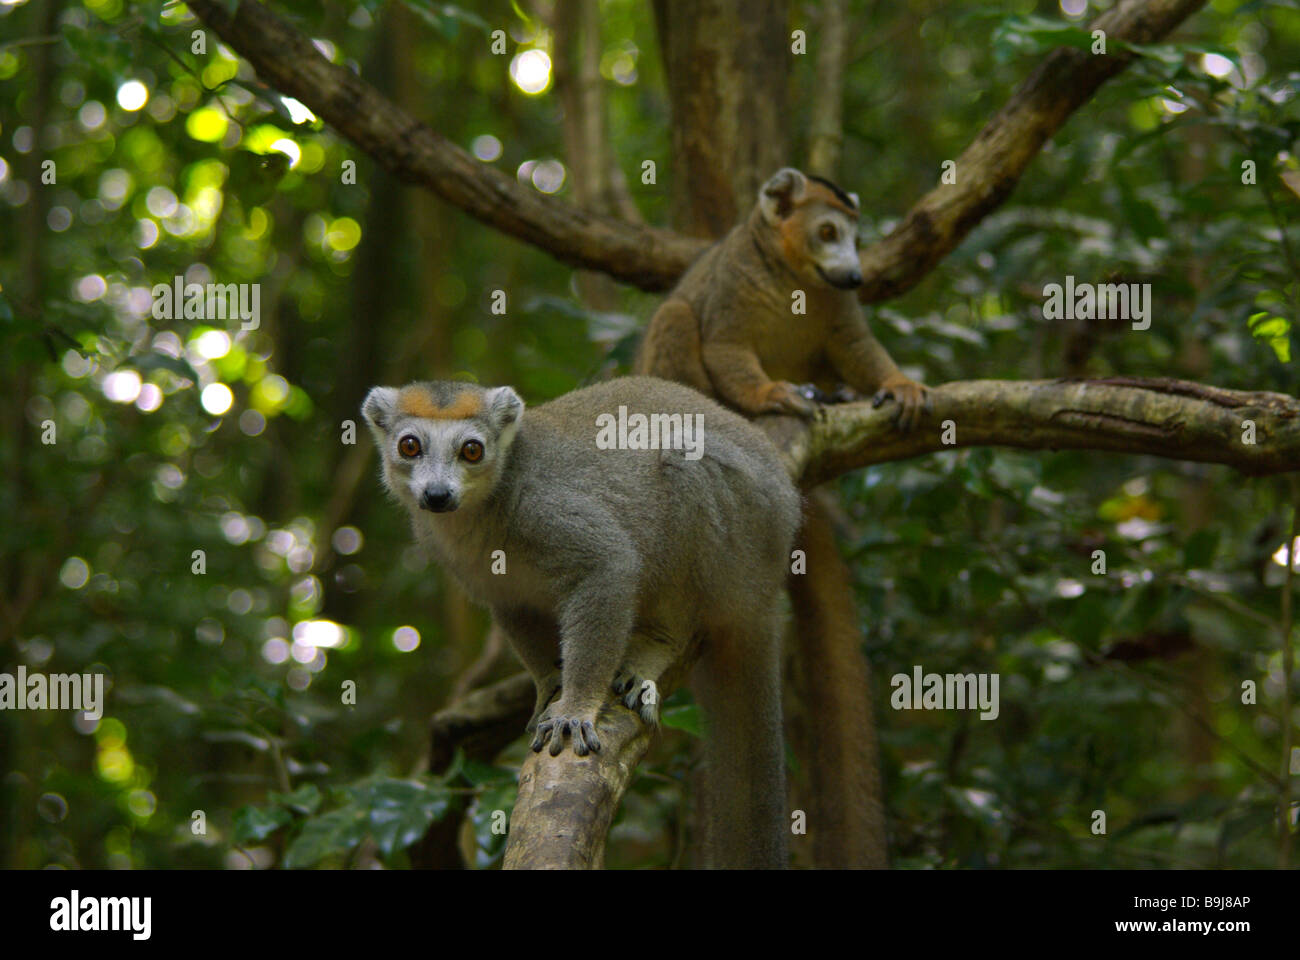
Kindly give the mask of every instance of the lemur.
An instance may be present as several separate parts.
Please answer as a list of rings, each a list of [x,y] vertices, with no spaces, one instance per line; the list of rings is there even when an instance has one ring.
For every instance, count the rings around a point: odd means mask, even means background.
[[[892,398],[897,404],[896,424],[905,431],[915,426],[927,404],[925,387],[905,376],[872,334],[853,291],[862,281],[857,243],[858,199],[827,181],[784,167],[761,186],[752,215],[695,261],[651,319],[634,371],[686,383],[750,417],[766,413],[789,413],[810,418],[839,381],[872,398],[877,407]],[[885,866],[884,835],[867,662],[860,651],[861,638],[849,571],[837,553],[824,491],[817,491],[807,499],[798,546],[806,552],[807,573],[788,578],[799,633],[799,659],[816,730],[809,773],[813,791],[812,823],[816,861],[823,866]],[[793,312],[801,292],[806,312]]]
[[[371,389],[362,408],[381,454],[384,484],[409,514],[416,537],[475,600],[488,607],[537,684],[532,749],[558,755],[567,741],[579,756],[600,750],[601,709],[614,689],[650,723],[656,718],[637,696],[647,681],[655,683],[679,651],[680,644],[628,644],[631,634],[679,639],[702,636],[701,655],[691,681],[706,721],[706,862],[721,867],[780,867],[785,865],[786,806],[781,706],[779,596],[799,522],[801,498],[768,438],[748,421],[696,392],[664,380],[634,377],[607,381],[528,409],[513,389],[442,380]],[[598,443],[600,417],[621,415],[621,411],[693,419],[704,431],[697,449],[610,449]]]

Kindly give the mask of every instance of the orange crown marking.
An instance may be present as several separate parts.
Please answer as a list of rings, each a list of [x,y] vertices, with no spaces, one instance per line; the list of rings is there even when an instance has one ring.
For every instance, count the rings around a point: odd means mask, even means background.
[[[471,391],[466,390],[459,393],[450,404],[440,407],[426,389],[416,386],[403,388],[399,394],[397,406],[400,412],[407,415],[427,419],[438,419],[453,420],[468,419],[482,413],[482,401],[480,396]]]

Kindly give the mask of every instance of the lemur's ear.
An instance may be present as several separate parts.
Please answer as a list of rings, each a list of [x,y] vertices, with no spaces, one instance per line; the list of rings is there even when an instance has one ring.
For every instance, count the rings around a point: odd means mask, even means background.
[[[803,193],[807,186],[807,178],[795,168],[786,167],[779,170],[759,189],[759,204],[767,223],[774,225],[789,215],[795,202]]]
[[[488,390],[485,396],[488,418],[498,432],[497,441],[499,451],[504,451],[512,442],[519,426],[519,421],[524,410],[524,402],[509,385]]]
[[[379,437],[384,435],[392,421],[399,392],[398,388],[378,386],[371,389],[364,401],[362,407],[363,415],[373,432]]]
[[[486,403],[492,423],[499,429],[514,423],[518,420],[524,409],[524,402],[509,385],[488,390],[486,397]]]
[[[847,195],[850,199],[855,210],[860,210],[860,199],[857,193],[850,192]]]

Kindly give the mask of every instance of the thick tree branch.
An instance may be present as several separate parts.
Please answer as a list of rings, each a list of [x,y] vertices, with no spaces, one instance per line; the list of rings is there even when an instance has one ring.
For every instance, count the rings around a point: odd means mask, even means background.
[[[1162,38],[1203,5],[1205,0],[1142,0],[1121,3],[1095,20],[1088,29],[1105,31],[1107,54],[1096,55],[1068,48],[1055,49],[1029,76],[956,161],[956,184],[939,184],[917,202],[890,235],[861,251],[864,281],[858,295],[864,303],[890,299],[912,288],[940,262],[982,218],[1004,202],[1042,145],[1060,129],[1072,113],[1091,98],[1102,83],[1124,69],[1134,56],[1119,49],[1117,41],[1147,45]]]
[[[649,290],[667,290],[705,246],[704,242],[657,228],[635,225],[589,212],[542,194],[479,161],[393,104],[351,71],[328,61],[307,38],[254,1],[241,2],[232,16],[218,0],[194,0],[187,5],[231,47],[246,59],[269,86],[300,100],[399,179],[424,186],[449,203],[502,232],[539,247],[566,264],[604,271],[618,280]]]
[[[1280,393],[1233,391],[1180,380],[1114,377],[1094,380],[968,381],[950,383],[931,390],[932,412],[913,433],[902,435],[891,426],[892,410],[887,406],[875,411],[867,402],[825,408],[825,417],[809,427],[788,417],[763,418],[762,425],[786,452],[791,471],[810,487],[869,464],[912,458],[931,452],[969,446],[1004,446],[1043,450],[1074,449],[1153,455],[1188,461],[1224,464],[1250,476],[1300,470],[1300,400]],[[944,444],[941,425],[950,420],[955,427],[954,444]],[[1245,420],[1254,423],[1254,444],[1246,443]]]
[[[461,747],[471,759],[489,762],[503,748],[518,737],[532,712],[535,700],[534,685],[528,673],[519,673],[497,683],[473,691],[435,714],[430,722],[430,751],[429,770],[440,773],[450,764],[456,749]]]

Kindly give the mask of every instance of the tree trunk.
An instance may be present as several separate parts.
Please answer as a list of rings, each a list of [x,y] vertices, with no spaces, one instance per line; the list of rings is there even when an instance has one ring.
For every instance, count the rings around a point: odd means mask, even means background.
[[[753,204],[762,181],[786,162],[788,120],[785,102],[791,52],[787,4],[782,0],[760,0],[742,5],[728,0],[655,0],[654,10],[672,113],[673,195],[674,222],[681,231],[694,236],[716,238],[726,233]]]

